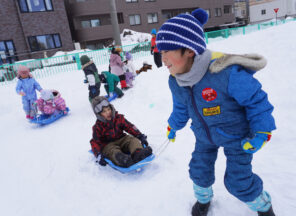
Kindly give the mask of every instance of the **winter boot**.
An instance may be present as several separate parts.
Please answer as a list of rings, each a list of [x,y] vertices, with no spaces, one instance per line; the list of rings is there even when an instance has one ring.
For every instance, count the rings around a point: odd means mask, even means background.
[[[210,206],[210,202],[209,202],[205,204],[200,203],[197,201],[192,208],[192,216],[207,216],[209,207]]]
[[[26,118],[29,119],[30,119],[30,115],[26,115]]]
[[[124,79],[122,80],[120,80],[121,88],[124,89],[128,88],[126,82],[126,80]]]
[[[115,154],[115,158],[117,162],[118,166],[125,167],[125,168],[129,167],[134,164],[134,163],[130,155],[122,153],[123,152],[119,152]]]
[[[124,95],[124,93],[123,93],[119,95],[118,94],[118,98],[122,98]]]
[[[142,149],[136,149],[134,153],[132,154],[132,158],[134,162],[135,163],[136,163],[144,159],[152,154],[152,148],[149,146],[146,147]]]
[[[258,216],[275,216],[275,215],[273,211],[272,206],[271,206],[267,212],[259,212],[258,210]]]

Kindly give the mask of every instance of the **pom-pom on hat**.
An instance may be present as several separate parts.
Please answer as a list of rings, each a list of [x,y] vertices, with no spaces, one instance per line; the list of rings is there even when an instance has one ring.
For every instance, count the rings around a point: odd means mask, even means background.
[[[156,35],[157,33],[156,29],[155,28],[151,30],[151,34],[152,34]]]
[[[156,38],[156,42],[158,50],[162,51],[177,50],[177,49],[186,48],[190,49],[194,51],[196,55],[200,55],[205,51],[206,47],[206,43],[204,37],[203,25],[208,21],[208,15],[206,11],[200,8],[195,10],[191,13],[181,14],[172,18],[168,20],[162,25],[157,34]]]
[[[125,57],[127,60],[131,60],[132,59],[132,55],[128,52],[126,52]]]

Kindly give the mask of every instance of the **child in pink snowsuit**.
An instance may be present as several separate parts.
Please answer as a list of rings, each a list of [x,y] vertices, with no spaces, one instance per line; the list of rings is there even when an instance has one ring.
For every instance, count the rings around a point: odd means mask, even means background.
[[[65,115],[67,113],[66,108],[65,100],[61,97],[60,93],[56,90],[43,90],[41,93],[41,98],[36,101],[38,109],[44,114],[46,114],[50,115],[56,113],[54,112],[63,111]]]

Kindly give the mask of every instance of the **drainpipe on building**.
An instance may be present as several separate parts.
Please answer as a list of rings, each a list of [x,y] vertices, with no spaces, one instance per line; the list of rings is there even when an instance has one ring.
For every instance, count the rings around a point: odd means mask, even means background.
[[[122,45],[120,37],[120,31],[119,27],[117,14],[115,0],[109,0],[110,4],[110,9],[111,21],[113,29],[113,37],[115,41],[115,45],[121,46]]]
[[[18,6],[17,0],[13,1],[15,2],[15,5],[17,13],[18,20],[21,26],[21,28],[25,42],[27,50],[25,51],[29,53],[28,54],[27,59],[28,57],[31,58],[32,56],[30,50],[30,48],[25,34],[23,25],[20,15],[20,10]]]
[[[246,8],[247,20],[247,24],[251,23],[250,22],[250,9],[249,0],[246,0]]]

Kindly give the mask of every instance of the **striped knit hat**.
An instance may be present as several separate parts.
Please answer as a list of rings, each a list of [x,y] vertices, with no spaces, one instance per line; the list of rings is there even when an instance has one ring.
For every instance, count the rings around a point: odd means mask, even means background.
[[[187,13],[185,14],[181,14],[172,18],[168,20],[162,25],[157,34],[156,41],[157,46],[158,50],[162,51],[175,50],[183,48],[187,48],[193,50],[196,55],[200,55],[205,51],[206,47],[206,43],[204,37],[203,25],[208,21],[208,15],[206,11],[200,8],[193,11],[192,14]]]

